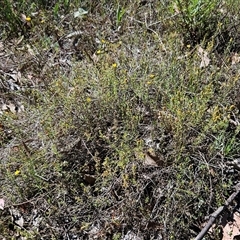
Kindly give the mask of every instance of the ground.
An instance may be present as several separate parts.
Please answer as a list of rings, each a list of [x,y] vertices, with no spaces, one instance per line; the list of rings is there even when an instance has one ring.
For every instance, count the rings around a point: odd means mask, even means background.
[[[240,111],[239,77],[240,73],[239,6],[235,1],[182,1],[106,1],[42,1],[4,0],[0,15],[0,167],[0,239],[194,239],[207,222],[207,218],[222,205],[235,190],[235,186],[239,181],[239,167],[237,163],[240,147],[239,121]],[[205,239],[227,239],[226,234],[232,239],[239,233],[225,233],[231,229],[230,223],[237,222],[238,195],[216,221],[216,225],[205,235]]]

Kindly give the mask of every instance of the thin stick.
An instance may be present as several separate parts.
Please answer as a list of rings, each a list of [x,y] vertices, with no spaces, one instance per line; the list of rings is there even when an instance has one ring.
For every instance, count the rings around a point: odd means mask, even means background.
[[[215,221],[216,219],[222,211],[228,207],[233,200],[237,197],[240,192],[240,183],[239,183],[235,185],[236,191],[226,200],[225,204],[217,209],[214,213],[210,215],[210,218],[207,224],[206,225],[197,236],[194,240],[201,240],[206,235],[208,231],[211,227]]]

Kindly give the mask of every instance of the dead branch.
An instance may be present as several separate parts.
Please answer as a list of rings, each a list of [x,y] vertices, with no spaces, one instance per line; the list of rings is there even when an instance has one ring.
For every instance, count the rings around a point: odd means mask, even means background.
[[[221,212],[227,208],[231,203],[238,195],[240,192],[240,183],[239,183],[235,185],[235,187],[236,191],[227,199],[224,205],[218,208],[215,212],[211,214],[208,223],[206,225],[197,236],[194,240],[201,240],[206,235],[208,231],[211,227],[215,221],[218,216],[219,216]]]

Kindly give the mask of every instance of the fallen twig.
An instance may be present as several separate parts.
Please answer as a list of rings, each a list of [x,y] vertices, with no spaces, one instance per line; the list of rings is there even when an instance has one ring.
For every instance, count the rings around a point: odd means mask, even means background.
[[[235,199],[240,192],[240,183],[239,183],[235,185],[236,190],[226,201],[224,205],[218,208],[215,212],[211,214],[208,223],[206,225],[197,236],[194,240],[199,240],[203,239],[203,238],[211,227],[220,213],[227,207],[229,206],[231,202]]]

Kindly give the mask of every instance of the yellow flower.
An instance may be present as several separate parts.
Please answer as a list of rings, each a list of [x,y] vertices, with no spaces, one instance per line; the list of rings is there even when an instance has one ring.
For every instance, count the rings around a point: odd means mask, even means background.
[[[101,54],[101,50],[99,50],[98,49],[97,54]]]
[[[20,170],[16,170],[14,174],[16,176],[18,176],[20,174]]]
[[[103,38],[101,41],[103,44],[106,43],[106,42]]]
[[[89,97],[88,96],[86,100],[89,104],[91,102],[91,98]]]
[[[233,106],[232,104],[229,108],[230,111],[234,110],[235,108],[234,104]]]
[[[111,65],[113,66],[111,67],[116,68],[117,66],[117,64],[115,63]]]
[[[31,21],[31,17],[26,17],[26,19],[25,20],[29,22]]]
[[[155,76],[154,74],[150,74],[149,76],[152,80]]]

